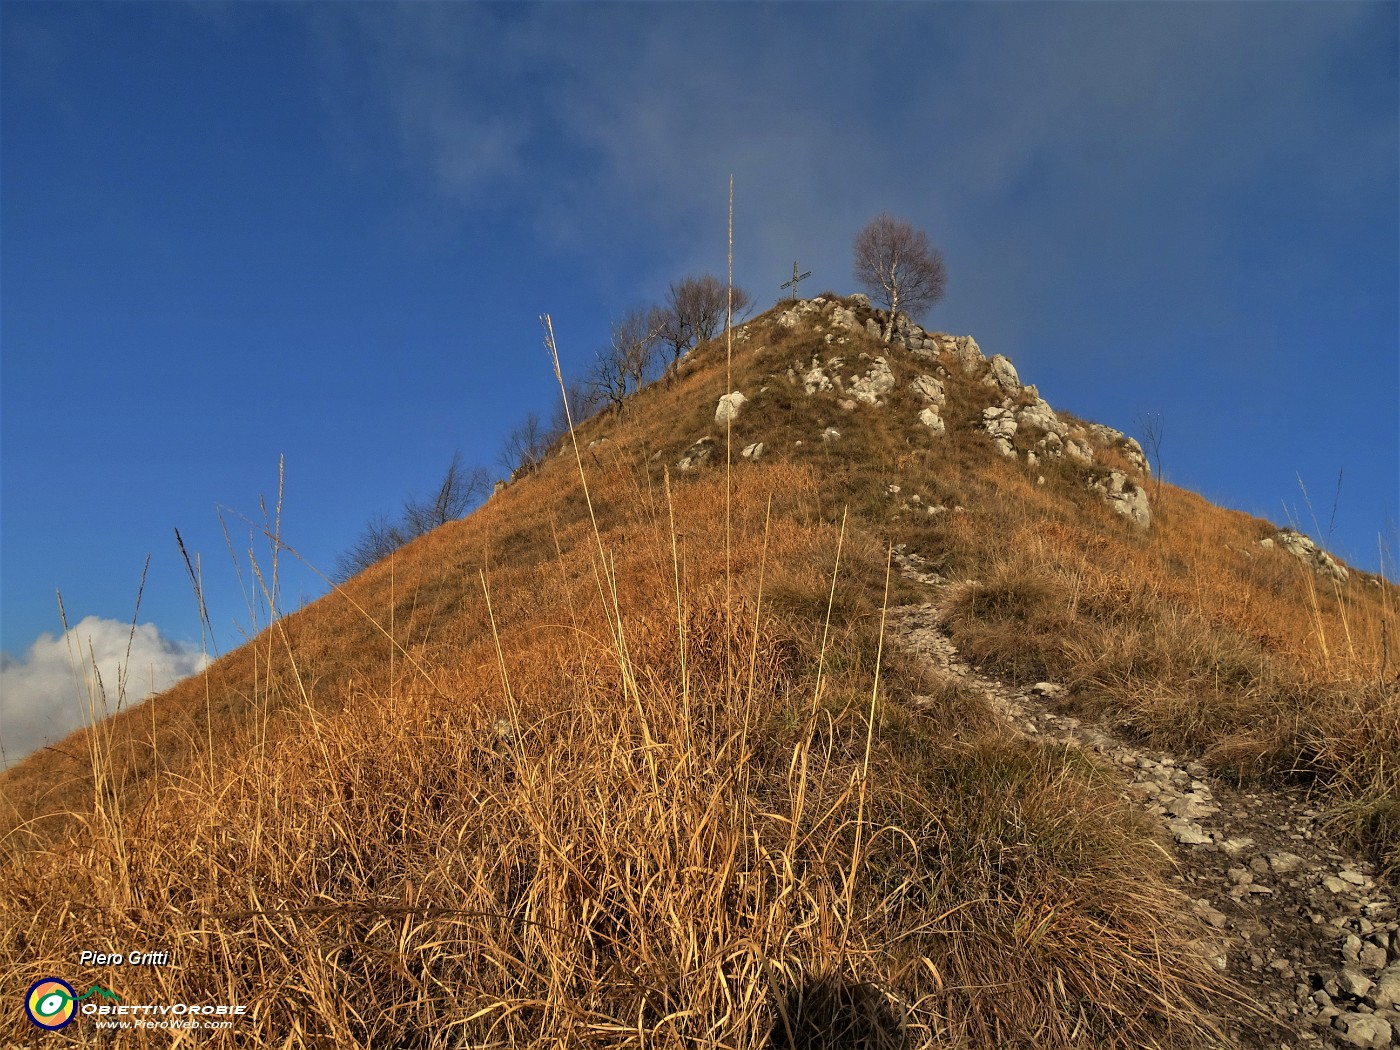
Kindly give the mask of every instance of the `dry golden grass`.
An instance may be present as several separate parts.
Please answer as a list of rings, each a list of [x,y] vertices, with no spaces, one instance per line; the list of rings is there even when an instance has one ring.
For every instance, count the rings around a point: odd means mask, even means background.
[[[77,950],[111,945],[170,949],[176,967],[123,971],[112,978],[125,1001],[232,1001],[250,1007],[225,1040],[242,1046],[1181,1047],[1203,1043],[1234,992],[1206,959],[1150,828],[1122,802],[1115,777],[1071,751],[1007,737],[976,696],[924,682],[911,661],[884,650],[883,609],[920,593],[888,575],[889,542],[912,541],[947,570],[979,578],[957,619],[960,646],[1013,675],[1053,673],[1145,734],[1180,732],[1217,758],[1260,727],[1245,692],[1211,685],[1225,718],[1174,699],[1263,653],[1275,705],[1291,687],[1365,682],[1385,615],[1363,589],[1315,599],[1320,646],[1297,637],[1299,584],[1289,565],[1245,556],[1258,525],[1173,491],[1151,536],[1136,537],[1070,484],[1037,485],[952,416],[945,445],[890,422],[899,405],[845,414],[769,379],[812,348],[810,332],[763,334],[764,318],[727,380],[717,346],[703,347],[676,383],[643,390],[626,419],[592,419],[572,446],[469,517],[427,535],[165,695],[5,772],[0,870],[0,986],[21,989],[45,974],[74,974]],[[1360,715],[1339,708],[1325,735],[1333,781],[1358,800],[1393,776]],[[713,425],[713,404],[726,387],[758,391],[730,434],[736,460],[679,480],[665,466]],[[894,480],[968,512],[918,519],[891,508],[885,487]],[[761,465],[736,458],[748,440],[771,442]],[[851,440],[824,445],[816,436],[834,422]],[[76,1023],[54,1045],[95,1038]],[[1274,750],[1252,760],[1261,770],[1283,761]],[[25,1036],[12,1011],[0,1034]]]

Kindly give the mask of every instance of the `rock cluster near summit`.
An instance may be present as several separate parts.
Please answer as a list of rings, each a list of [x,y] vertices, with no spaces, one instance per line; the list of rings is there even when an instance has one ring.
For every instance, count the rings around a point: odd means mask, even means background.
[[[1065,457],[1085,467],[1085,485],[1100,494],[1109,506],[1138,528],[1150,527],[1151,510],[1143,480],[1151,472],[1139,442],[1110,427],[1063,420],[1033,386],[1023,384],[1013,363],[1002,354],[986,357],[973,337],[927,332],[902,314],[896,316],[888,343],[881,339],[889,315],[872,308],[867,297],[854,294],[844,301],[822,297],[797,301],[772,322],[781,330],[809,329],[821,335],[825,349],[816,349],[785,368],[786,381],[810,397],[830,396],[843,411],[853,411],[859,403],[882,409],[900,382],[891,364],[895,351],[904,351],[920,369],[906,384],[922,406],[912,422],[937,436],[946,434],[947,383],[955,372],[986,389],[987,404],[972,422],[1003,456],[1020,459],[1032,468],[1042,461]],[[725,423],[748,398],[739,390],[722,396],[716,410],[716,423]],[[677,463],[681,470],[692,470],[709,460],[698,441]],[[750,345],[753,323],[735,330],[736,342]],[[820,436],[824,441],[839,439],[839,429],[830,426]],[[868,353],[872,341],[890,348],[886,354]]]

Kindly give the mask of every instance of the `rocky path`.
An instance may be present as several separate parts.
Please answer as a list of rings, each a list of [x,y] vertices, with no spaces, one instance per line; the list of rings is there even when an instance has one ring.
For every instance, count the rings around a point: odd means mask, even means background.
[[[1216,963],[1252,994],[1261,1012],[1277,1022],[1249,1021],[1237,1005],[1228,1012],[1242,1014],[1231,1024],[1236,1045],[1294,1050],[1301,1047],[1400,1047],[1400,928],[1393,889],[1376,883],[1366,864],[1335,846],[1321,825],[1321,814],[1302,789],[1266,786],[1242,789],[1212,776],[1205,767],[1177,756],[1144,748],[1054,710],[1062,687],[1049,682],[1021,690],[979,673],[960,657],[944,627],[944,611],[963,585],[944,580],[913,553],[896,551],[896,563],[905,576],[935,588],[930,602],[889,610],[891,640],[928,660],[935,673],[977,690],[1020,734],[1077,745],[1122,768],[1125,795],[1161,822],[1163,842],[1173,851],[1179,886],[1212,934]]]

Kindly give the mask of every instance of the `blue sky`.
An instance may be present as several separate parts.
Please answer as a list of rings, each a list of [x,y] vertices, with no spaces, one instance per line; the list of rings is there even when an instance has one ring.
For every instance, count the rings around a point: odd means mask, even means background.
[[[1291,513],[1351,563],[1378,568],[1377,536],[1395,550],[1400,450],[1397,5],[1390,3],[439,5],[3,3],[0,10],[0,638],[10,683],[0,736],[20,721],[15,674],[50,657],[61,589],[70,623],[130,624],[144,560],[151,560],[139,618],[182,674],[201,631],[173,529],[200,563],[218,651],[234,646],[251,620],[217,512],[242,552],[285,458],[284,538],[326,571],[370,516],[432,487],[453,453],[493,467],[505,434],[531,409],[547,417],[555,396],[536,317],[552,313],[567,367],[581,369],[622,310],[659,299],[671,279],[724,266],[727,179],[735,178],[735,277],[767,307],[796,259],[814,272],[809,290],[853,291],[849,244],[858,228],[883,209],[923,227],[948,260],[949,295],[925,320],[930,329],[974,334],[987,353],[1005,353],[1054,406],[1133,432],[1144,412],[1161,414],[1166,475],[1224,504],[1282,521]],[[325,590],[312,572],[284,558],[282,596],[292,606]],[[1317,508],[1314,529],[1298,478]]]

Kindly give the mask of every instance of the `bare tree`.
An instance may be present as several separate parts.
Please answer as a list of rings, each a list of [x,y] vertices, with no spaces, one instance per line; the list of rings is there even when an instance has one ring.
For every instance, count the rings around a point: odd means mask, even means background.
[[[664,310],[653,308],[634,308],[613,324],[609,345],[599,353],[588,378],[589,386],[600,399],[606,401],[620,412],[629,393],[641,388],[647,380],[665,324]]]
[[[512,477],[535,470],[544,460],[550,443],[550,439],[536,414],[530,411],[523,422],[510,433],[500,455],[500,461]]]
[[[660,337],[673,351],[672,369],[676,367],[686,351],[715,336],[730,313],[730,288],[711,273],[698,276],[689,276],[671,285],[662,315],[663,323]],[[742,316],[751,306],[751,297],[741,288],[735,285],[732,290],[732,312],[735,317]]]
[[[904,220],[898,220],[883,212],[857,234],[853,245],[854,277],[889,313],[883,337],[887,341],[892,334],[897,313],[901,310],[912,317],[921,315],[943,298],[946,289],[947,273],[941,253],[930,246],[927,235]]]
[[[546,433],[549,445],[568,434],[570,417],[576,427],[590,417],[601,407],[599,397],[589,384],[587,377],[574,377],[566,380],[563,398],[567,398],[567,413],[564,399],[556,402]]]
[[[462,517],[488,494],[491,482],[490,474],[482,468],[467,469],[462,463],[460,452],[455,452],[436,492],[428,498],[409,497],[405,501],[399,521],[390,521],[387,515],[380,514],[370,521],[350,549],[340,555],[334,575],[337,582],[343,582],[418,537],[452,520]]]
[[[1161,466],[1161,446],[1164,428],[1160,412],[1143,413],[1138,419],[1138,426],[1142,433],[1142,443],[1152,463],[1155,476],[1153,502],[1159,501],[1162,481]]]

